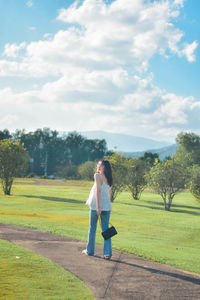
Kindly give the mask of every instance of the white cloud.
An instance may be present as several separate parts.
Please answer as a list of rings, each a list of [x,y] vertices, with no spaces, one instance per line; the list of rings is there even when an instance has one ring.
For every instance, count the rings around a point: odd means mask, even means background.
[[[0,118],[0,127],[3,128],[8,128],[13,126],[16,122],[17,121],[19,120],[18,116],[15,114],[9,114],[5,115],[1,120]]]
[[[177,6],[183,7],[184,5],[184,1],[186,0],[174,0],[174,6],[176,6],[179,7]]]
[[[35,31],[36,29],[37,28],[33,26],[29,26],[28,29],[31,31]]]
[[[53,37],[52,36],[52,34],[50,33],[46,33],[42,36],[46,39]]]
[[[15,44],[7,44],[5,45],[5,49],[3,53],[4,56],[12,57],[13,58],[17,58],[19,56],[19,52],[24,49],[25,49],[26,45],[26,43],[24,42],[20,43],[19,45]]]
[[[181,52],[181,55],[185,55],[187,59],[189,62],[193,62],[196,61],[196,58],[194,53],[196,49],[198,46],[198,45],[197,41],[194,41],[194,42],[190,44],[186,43],[185,44],[184,48]]]
[[[34,3],[32,2],[34,1],[30,0],[26,2],[26,4],[28,7],[32,7]]]
[[[180,56],[185,55],[189,62],[194,61],[194,52],[197,46],[196,42],[182,46],[180,43],[183,37],[183,33],[171,23],[178,10],[168,1],[156,2],[143,2],[142,0],[132,1],[117,0],[108,5],[101,0],[85,0],[80,6],[76,1],[69,9],[62,9],[59,14],[58,19],[71,24],[68,29],[60,31],[50,39],[33,42],[26,46],[26,53],[21,60],[21,64],[29,65],[27,72],[23,72],[23,75],[19,72],[19,76],[25,76],[33,77],[37,76],[60,75],[66,74],[68,69],[77,68],[82,68],[85,70],[109,69],[118,68],[129,68],[132,72],[147,71],[148,67],[148,63],[154,54],[159,53],[164,56],[170,51]],[[9,49],[5,48],[5,53],[11,52],[11,48],[22,47],[22,44],[18,45],[8,45]],[[1,73],[11,75],[12,65],[8,70],[5,70]],[[14,53],[18,50],[13,50]]]
[[[190,107],[195,98],[191,97],[183,97],[172,94],[166,94],[162,96],[162,98],[165,103],[163,103],[155,113],[155,116],[159,118],[163,123],[172,124],[177,124],[182,125],[180,124],[185,124],[188,122],[187,115],[187,111]]]
[[[179,97],[174,94],[169,94],[153,85],[153,79],[151,76],[147,79],[138,77],[134,77],[135,83],[135,91],[130,94],[126,94],[114,103],[102,103],[99,98],[97,102],[95,97],[92,102],[87,93],[83,101],[80,100],[83,93],[79,94],[80,99],[76,101],[77,94],[73,95],[70,91],[64,88],[65,79],[61,82],[45,85],[40,89],[17,93],[10,89],[5,89],[0,91],[1,106],[0,121],[1,128],[24,128],[28,130],[47,126],[62,131],[67,130],[101,130],[125,133],[144,136],[162,140],[173,140],[177,133],[185,129],[199,118],[200,110],[200,102],[196,101],[193,97]],[[193,111],[197,114],[194,121],[194,117]]]
[[[0,77],[21,77],[25,79],[43,79],[45,83],[39,85],[33,84],[33,89],[26,89],[20,93],[10,89],[0,90],[1,111],[0,116],[0,125],[9,124],[16,128],[24,127],[28,130],[40,127],[47,126],[61,130],[87,130],[96,129],[140,135],[162,139],[163,137],[172,138],[176,132],[191,122],[190,112],[193,106],[200,112],[199,102],[191,97],[179,97],[160,89],[153,84],[153,75],[147,73],[149,60],[157,53],[166,57],[175,54],[179,57],[185,56],[189,62],[195,61],[195,51],[198,45],[196,41],[190,44],[182,41],[184,33],[172,24],[172,20],[178,16],[180,7],[184,4],[181,0],[168,1],[116,0],[107,5],[103,0],[86,0],[82,3],[76,2],[69,8],[60,10],[58,19],[67,23],[66,30],[60,30],[54,36],[49,34],[44,35],[44,40],[36,41],[30,43],[12,44],[5,45],[4,53],[4,59],[0,60]]]

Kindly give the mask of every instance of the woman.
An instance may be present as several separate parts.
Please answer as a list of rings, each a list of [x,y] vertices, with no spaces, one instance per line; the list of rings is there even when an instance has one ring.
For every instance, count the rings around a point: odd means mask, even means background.
[[[113,182],[112,177],[112,172],[111,167],[109,161],[105,160],[100,160],[97,165],[97,173],[94,174],[94,179],[95,181],[90,193],[89,197],[86,203],[90,208],[90,221],[87,248],[81,252],[84,254],[93,256],[95,248],[95,242],[97,222],[100,215],[101,221],[102,231],[105,231],[109,226],[110,213],[112,209],[111,204],[111,187]],[[107,259],[111,259],[112,253],[111,239],[104,240],[103,258]]]

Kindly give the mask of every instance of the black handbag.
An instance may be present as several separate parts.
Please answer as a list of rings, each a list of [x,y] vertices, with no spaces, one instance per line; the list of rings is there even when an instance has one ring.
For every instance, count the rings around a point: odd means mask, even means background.
[[[118,233],[117,232],[117,231],[115,227],[110,223],[111,225],[111,227],[110,227],[104,231],[101,232],[102,235],[105,240],[109,239]],[[101,226],[101,220],[100,222],[101,216],[99,219],[100,223]],[[102,226],[101,227],[102,229]]]

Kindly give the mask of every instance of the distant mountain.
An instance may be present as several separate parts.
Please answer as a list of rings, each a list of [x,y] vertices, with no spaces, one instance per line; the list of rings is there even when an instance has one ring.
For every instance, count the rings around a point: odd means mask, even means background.
[[[162,141],[158,141],[151,139],[140,137],[129,135],[116,133],[112,133],[101,131],[87,131],[83,132],[80,132],[81,134],[90,139],[105,139],[109,150],[113,150],[116,148],[117,151],[128,152],[146,151],[148,149],[158,149],[169,146],[171,144],[168,142]]]
[[[157,153],[159,156],[160,160],[162,160],[166,158],[168,156],[173,156],[176,151],[178,147],[178,145],[177,144],[173,144],[173,145],[165,147],[158,149],[153,149],[144,151],[134,152],[125,152],[125,156],[130,157],[140,157],[144,155],[144,152],[148,152]]]
[[[158,153],[159,157],[161,160],[168,156],[172,156],[178,148],[178,144],[172,144],[172,145],[168,142],[162,141],[158,141],[151,139],[129,135],[124,134],[112,133],[101,131],[84,131],[79,133],[89,139],[105,139],[107,143],[108,150],[115,150],[120,151],[125,153],[125,156],[132,157],[139,157],[144,155],[144,152]],[[60,135],[65,135],[70,132],[60,132]]]

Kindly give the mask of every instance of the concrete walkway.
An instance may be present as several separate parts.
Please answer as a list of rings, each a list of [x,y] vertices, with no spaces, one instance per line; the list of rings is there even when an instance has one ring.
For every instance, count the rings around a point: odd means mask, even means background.
[[[184,299],[193,300],[200,300],[200,276],[179,270],[169,266],[150,261],[128,254],[114,250],[112,260],[108,261],[101,258],[102,252],[102,246],[96,246],[96,256],[92,257],[81,254],[81,252],[85,247],[86,243],[73,239],[37,230],[34,230],[18,226],[4,224],[0,223],[0,239],[4,239],[18,245],[29,249],[45,257],[58,263],[68,271],[73,273],[82,280],[91,289],[97,300],[101,299],[118,300],[128,299],[143,300],[157,299],[164,300],[180,300]]]

